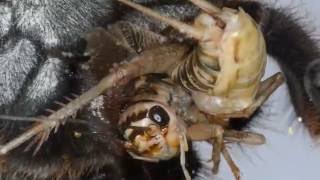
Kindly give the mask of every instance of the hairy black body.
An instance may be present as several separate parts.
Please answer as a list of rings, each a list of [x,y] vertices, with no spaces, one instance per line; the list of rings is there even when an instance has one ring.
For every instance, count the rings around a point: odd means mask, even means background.
[[[99,26],[106,27],[113,22],[120,20],[129,21],[161,34],[178,34],[164,24],[160,25],[140,14],[131,11],[111,0],[14,0],[0,2],[0,114],[23,116],[33,116],[44,115],[47,108],[55,110],[60,108],[53,101],[67,102],[64,97],[71,97],[71,93],[81,93],[97,83],[103,75],[93,71],[85,66],[85,58],[77,58],[83,51],[85,46],[84,35],[95,27]],[[119,137],[115,125],[109,122],[109,116],[103,111],[103,107],[98,98],[93,102],[85,107],[77,114],[77,118],[87,120],[88,123],[69,123],[60,127],[57,133],[53,134],[36,155],[32,157],[33,149],[26,151],[27,145],[20,147],[2,158],[0,177],[7,179],[50,179],[54,178],[113,179],[174,179],[183,178],[179,163],[176,159],[158,164],[151,164],[133,160],[125,154],[118,141]],[[315,106],[309,99],[308,92],[315,102],[319,104],[318,86],[317,81],[318,66],[308,64],[319,59],[319,51],[314,41],[294,17],[282,9],[273,9],[257,2],[227,1],[224,5],[232,7],[241,7],[255,18],[263,28],[267,44],[268,53],[278,60],[286,76],[297,113],[304,118],[314,134],[319,134],[319,120]],[[154,8],[164,14],[188,21],[198,13],[198,9],[184,1],[148,0],[137,1]],[[11,122],[0,120],[1,143],[5,143],[28,128],[32,123]],[[196,172],[198,165],[195,155],[191,152],[189,159],[189,168]],[[248,124],[249,120],[245,120],[240,123],[236,124],[234,128],[240,128]],[[57,50],[71,53],[61,53],[56,54]],[[308,73],[304,73],[309,65]],[[221,0],[217,3],[223,4]]]

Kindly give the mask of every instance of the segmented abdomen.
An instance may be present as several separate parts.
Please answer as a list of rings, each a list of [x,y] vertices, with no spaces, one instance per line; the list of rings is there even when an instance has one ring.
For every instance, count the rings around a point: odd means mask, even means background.
[[[230,113],[241,110],[249,106],[254,101],[264,70],[266,62],[266,50],[264,38],[261,31],[250,16],[240,9],[237,14],[235,14],[225,21],[230,23],[227,23],[223,30],[221,37],[218,41],[199,41],[198,45],[172,73],[172,78],[187,90],[192,93],[193,98],[200,109],[206,112],[215,114],[220,113]]]
[[[210,90],[214,89],[218,74],[220,70],[219,62],[218,61],[218,57],[209,57],[202,52],[198,49],[194,49],[192,53],[190,53],[184,61],[173,71],[172,76],[173,80],[177,82],[189,91],[198,91],[206,93],[210,93]]]

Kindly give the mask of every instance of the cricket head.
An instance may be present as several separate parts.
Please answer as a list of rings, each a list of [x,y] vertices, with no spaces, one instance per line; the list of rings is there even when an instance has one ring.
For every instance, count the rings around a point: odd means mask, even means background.
[[[169,107],[163,104],[158,102],[151,102],[139,102],[127,108],[125,112],[121,114],[119,124],[122,130],[123,136],[125,139],[125,147],[130,153],[135,155],[146,159],[157,160],[166,160],[176,156],[179,154],[180,142],[180,137],[184,130],[184,124],[179,119],[173,110]]]

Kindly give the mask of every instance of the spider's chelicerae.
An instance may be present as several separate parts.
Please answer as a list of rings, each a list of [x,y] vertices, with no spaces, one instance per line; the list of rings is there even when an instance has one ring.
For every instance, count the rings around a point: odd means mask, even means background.
[[[103,88],[91,89],[112,71],[118,73],[125,62],[151,48],[153,43],[130,38],[139,36],[123,26],[114,25],[128,22],[153,32],[154,39],[161,41],[165,38],[175,43],[194,46],[193,38],[187,38],[166,24],[156,21],[113,0],[13,0],[0,2],[0,109],[1,118],[0,125],[1,158],[0,177],[4,179],[184,179],[185,175],[181,169],[179,157],[175,157],[155,163],[133,160],[124,147],[118,125],[119,114],[130,105],[130,99],[134,96],[127,87],[130,79],[126,74],[116,73],[117,84],[111,83],[111,89],[105,92]],[[311,134],[316,137],[320,132],[319,118],[317,108],[319,104],[318,61],[319,51],[313,39],[295,17],[284,9],[278,9],[255,1],[238,1],[211,0],[217,7],[241,8],[252,17],[261,30],[266,43],[267,53],[277,60],[284,73],[289,89],[292,102],[298,115],[303,119]],[[200,12],[199,8],[188,1],[148,0],[137,0],[136,2],[163,14],[185,22],[192,22]],[[192,151],[190,142],[185,165],[191,176],[197,176],[201,165],[197,154]],[[252,117],[241,119],[231,119],[226,126],[239,130],[247,127]],[[119,44],[117,39],[119,32],[133,36],[127,36],[128,47]],[[258,110],[253,116],[259,114]]]

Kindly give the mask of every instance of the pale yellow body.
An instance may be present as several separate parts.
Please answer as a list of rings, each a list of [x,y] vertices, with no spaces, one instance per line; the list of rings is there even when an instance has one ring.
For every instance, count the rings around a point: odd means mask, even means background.
[[[200,62],[205,62],[212,66],[218,65],[217,69],[214,74],[215,82],[211,83],[211,88],[204,92],[193,90],[192,93],[193,98],[199,109],[207,113],[212,114],[230,113],[242,110],[252,104],[256,96],[262,75],[263,75],[266,63],[266,50],[264,38],[261,31],[252,18],[241,9],[237,10],[224,8],[218,18],[225,22],[224,29],[219,28],[216,24],[216,19],[204,13],[199,15],[195,22],[195,28],[203,30],[203,40],[199,41],[199,46],[197,50],[198,57]],[[203,80],[209,79],[208,74],[199,67],[198,72]]]
[[[169,25],[197,41],[197,45],[192,52],[186,51],[182,56],[166,57],[172,49],[168,48],[166,53],[161,54],[153,53],[152,58],[148,63],[156,61],[155,57],[160,56],[157,66],[152,66],[155,72],[168,74],[175,83],[180,85],[192,95],[191,103],[187,104],[183,103],[183,98],[174,101],[176,93],[172,93],[167,103],[169,108],[165,108],[168,113],[171,107],[176,116],[171,121],[175,123],[169,123],[169,127],[177,127],[183,121],[178,121],[182,116],[184,121],[193,123],[195,118],[197,123],[202,119],[208,122],[191,125],[188,129],[187,134],[190,139],[195,140],[209,140],[213,142],[214,146],[212,159],[214,163],[213,173],[217,173],[220,161],[220,153],[222,153],[230,166],[237,180],[240,180],[240,173],[225,147],[223,140],[231,137],[231,141],[238,142],[246,142],[249,144],[264,144],[264,137],[258,134],[252,134],[239,132],[229,131],[223,127],[224,124],[215,124],[208,118],[208,114],[215,115],[223,120],[233,117],[246,117],[252,114],[256,109],[275,89],[281,82],[281,78],[274,77],[267,81],[259,88],[261,79],[264,73],[266,62],[266,50],[264,38],[259,28],[252,18],[241,9],[233,9],[225,8],[221,9],[204,0],[189,0],[203,11],[194,21],[193,26],[174,19],[160,15],[152,10],[139,5],[127,0],[118,0],[140,11],[149,16]],[[143,157],[154,158],[161,160],[166,159],[175,155],[177,147],[176,143],[167,143],[167,147],[171,147],[172,151],[168,148],[149,154],[154,151],[145,151],[146,143],[154,141],[147,139],[145,140],[137,136],[133,143],[137,146],[129,146],[134,150],[138,150],[138,155]],[[187,180],[192,180],[185,166],[185,156],[184,152],[188,150],[186,140],[182,140],[182,135],[186,135],[186,132],[180,131],[185,128],[176,128],[176,132],[172,131],[167,134],[166,142],[178,142],[175,136],[179,136],[180,150],[180,163]],[[171,65],[165,67],[163,72],[158,71],[162,65],[167,63]],[[162,99],[165,94],[157,92],[158,99]],[[258,90],[261,91],[267,90],[265,94],[258,94]],[[132,139],[129,134],[127,140]],[[137,129],[138,127],[129,127]]]

